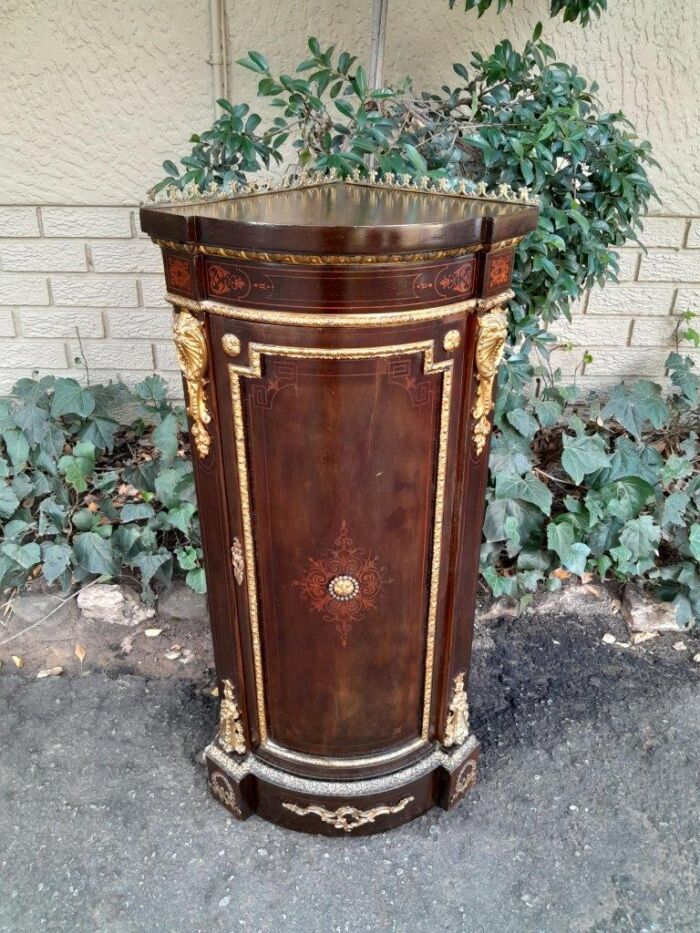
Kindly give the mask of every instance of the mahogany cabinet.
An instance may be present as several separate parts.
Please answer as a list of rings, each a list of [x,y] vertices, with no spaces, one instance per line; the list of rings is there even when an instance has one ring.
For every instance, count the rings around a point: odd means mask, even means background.
[[[494,384],[506,331],[506,310],[515,246],[536,224],[537,208],[523,199],[445,194],[422,184],[378,184],[314,179],[277,190],[142,208],[141,225],[162,250],[177,349],[185,383],[221,705],[219,731],[206,753],[211,791],[239,820],[253,812],[291,829],[333,835],[375,833],[408,821],[435,805],[451,810],[475,781],[479,745],[469,729],[467,686]]]

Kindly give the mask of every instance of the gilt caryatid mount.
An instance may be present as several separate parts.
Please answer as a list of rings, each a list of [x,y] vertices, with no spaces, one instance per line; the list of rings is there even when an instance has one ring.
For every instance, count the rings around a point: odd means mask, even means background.
[[[468,675],[486,473],[498,368],[507,334],[507,308],[515,251],[536,222],[538,208],[509,191],[435,191],[423,180],[377,184],[372,178],[350,184],[317,177],[270,191],[143,207],[141,225],[161,247],[189,418],[220,702],[219,728],[206,756],[212,794],[239,820],[253,813],[299,831],[345,836],[383,831],[411,820],[435,805],[451,810],[475,782],[479,747],[469,724]]]

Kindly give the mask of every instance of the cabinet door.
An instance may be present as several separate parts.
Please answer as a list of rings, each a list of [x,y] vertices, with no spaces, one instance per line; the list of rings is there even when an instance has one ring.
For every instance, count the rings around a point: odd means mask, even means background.
[[[448,470],[452,435],[458,419],[462,354],[444,351],[441,336],[449,322],[427,325],[371,330],[274,326],[219,318],[211,322],[215,375],[222,420],[223,450],[232,527],[240,529],[245,567],[238,614],[250,647],[249,709],[257,709],[257,738],[268,750],[300,760],[329,759],[379,761],[418,748],[431,738],[431,705],[446,552],[450,484]]]

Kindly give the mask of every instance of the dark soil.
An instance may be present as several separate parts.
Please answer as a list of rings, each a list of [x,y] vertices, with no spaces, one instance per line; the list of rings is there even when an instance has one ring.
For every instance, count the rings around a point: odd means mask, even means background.
[[[473,727],[484,745],[477,787],[453,814],[436,811],[392,833],[367,838],[330,840],[291,833],[254,818],[237,824],[208,796],[200,755],[215,729],[216,703],[196,682],[122,674],[119,661],[104,671],[39,680],[5,665],[0,673],[0,932],[5,933],[108,931],[112,933],[215,933],[241,930],[310,933],[337,931],[459,931],[463,933],[618,933],[698,931],[700,843],[698,837],[700,750],[700,665],[690,659],[700,648],[696,637],[682,636],[690,650],[678,652],[671,647],[679,636],[659,637],[632,649],[602,643],[606,631],[625,639],[618,617],[557,617],[541,614],[529,619],[496,619],[478,626],[471,694]]]

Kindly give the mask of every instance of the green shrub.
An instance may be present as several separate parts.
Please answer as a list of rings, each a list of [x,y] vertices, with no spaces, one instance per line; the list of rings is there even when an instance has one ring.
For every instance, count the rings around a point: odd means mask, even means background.
[[[685,625],[700,619],[700,384],[692,359],[677,352],[668,356],[669,389],[644,379],[613,386],[604,397],[593,391],[584,398],[575,385],[563,387],[557,374],[542,366],[537,372],[541,390],[527,394],[503,366],[495,420],[498,428],[492,443],[481,571],[493,592],[526,602],[540,583],[556,589],[566,577],[609,578],[649,585],[661,599],[674,602],[678,620]]]
[[[107,578],[126,576],[139,581],[144,600],[153,600],[153,583],[168,584],[174,572],[183,574],[188,584],[199,593],[205,591],[192,471],[183,430],[186,426],[183,411],[172,406],[166,399],[166,386],[160,378],[151,375],[131,390],[119,383],[85,388],[71,378],[21,379],[14,388],[11,398],[0,403],[0,516],[2,535],[0,542],[0,588],[11,589],[40,574],[47,583],[57,583],[67,592],[73,584],[100,576]]]

